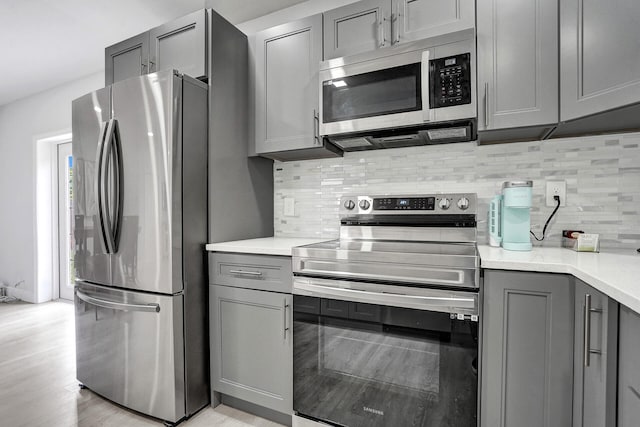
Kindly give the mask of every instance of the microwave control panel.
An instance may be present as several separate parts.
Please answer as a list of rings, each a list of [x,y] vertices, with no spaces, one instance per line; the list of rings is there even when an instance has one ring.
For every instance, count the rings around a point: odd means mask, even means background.
[[[471,104],[471,73],[470,54],[466,53],[458,55],[442,58],[430,60],[430,108],[439,108],[467,104]]]

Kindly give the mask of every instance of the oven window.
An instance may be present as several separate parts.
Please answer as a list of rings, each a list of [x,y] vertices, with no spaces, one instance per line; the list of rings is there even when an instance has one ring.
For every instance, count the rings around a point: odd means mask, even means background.
[[[452,426],[460,427],[477,425],[477,378],[478,322],[452,320],[448,314],[299,296],[294,296],[294,410],[300,415],[345,426]]]
[[[325,123],[390,114],[413,111],[418,111],[422,109],[421,91],[421,63],[415,63],[406,65],[327,81],[323,81],[322,91],[323,113],[323,122]]]

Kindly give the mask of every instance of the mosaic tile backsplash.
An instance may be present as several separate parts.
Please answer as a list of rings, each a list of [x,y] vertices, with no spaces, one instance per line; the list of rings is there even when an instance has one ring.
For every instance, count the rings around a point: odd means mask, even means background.
[[[565,180],[567,185],[567,207],[561,207],[549,226],[545,240],[533,245],[560,246],[562,229],[580,229],[588,233],[600,233],[602,248],[640,248],[640,133],[621,134],[479,146],[476,142],[346,153],[343,158],[274,163],[275,235],[282,237],[306,237],[337,238],[339,234],[338,206],[340,197],[346,194],[412,194],[446,192],[477,192],[479,200],[479,243],[487,243],[487,212],[490,199],[500,192],[503,181],[518,179],[533,179],[533,207],[531,213],[532,230],[539,235],[553,207],[546,207],[543,199],[547,180]],[[284,216],[284,198],[294,198],[295,216]]]

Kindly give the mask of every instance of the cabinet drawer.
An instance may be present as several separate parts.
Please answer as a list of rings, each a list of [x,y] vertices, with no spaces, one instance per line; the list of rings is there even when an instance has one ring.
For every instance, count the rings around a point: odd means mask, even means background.
[[[283,256],[254,255],[223,253],[211,253],[209,259],[209,278],[210,284],[226,285],[244,288],[288,293],[292,293],[292,273],[291,258]]]

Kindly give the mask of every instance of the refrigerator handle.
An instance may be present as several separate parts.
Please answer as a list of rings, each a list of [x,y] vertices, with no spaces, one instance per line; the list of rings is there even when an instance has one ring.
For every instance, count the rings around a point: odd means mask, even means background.
[[[93,305],[109,309],[125,311],[159,312],[160,312],[160,305],[155,303],[149,304],[138,304],[124,303],[102,299],[84,293],[76,289],[76,294],[79,299]]]
[[[120,238],[122,221],[122,205],[124,189],[122,155],[122,149],[118,125],[117,119],[112,119],[113,125],[111,135],[111,143],[110,147],[114,164],[113,171],[114,175],[111,179],[113,184],[113,215],[111,233],[114,253],[118,251],[119,242]]]
[[[110,121],[102,123],[100,128],[98,146],[96,158],[95,192],[97,199],[97,217],[100,236],[104,245],[105,253],[111,253],[110,248],[108,244],[107,231],[105,227],[105,214],[104,181],[104,162],[106,143],[106,139],[107,131]]]
[[[115,123],[115,119],[110,119],[107,123],[104,139],[102,161],[98,166],[102,172],[100,175],[100,186],[98,195],[102,200],[102,214],[103,234],[105,238],[107,253],[112,254],[116,252],[113,234],[113,225],[111,216],[112,208],[112,202],[109,192],[108,186],[110,178],[110,165],[113,154],[112,152]]]

